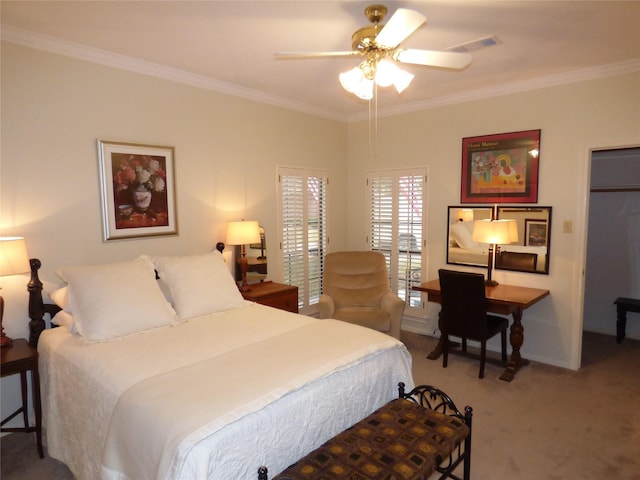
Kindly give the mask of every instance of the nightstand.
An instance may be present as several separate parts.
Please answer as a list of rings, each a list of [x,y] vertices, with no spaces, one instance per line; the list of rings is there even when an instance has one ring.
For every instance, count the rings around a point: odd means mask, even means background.
[[[29,346],[27,339],[14,339],[11,347],[5,347],[1,349],[1,376],[3,377],[20,373],[21,381],[22,407],[9,416],[0,423],[0,432],[36,432],[37,447],[40,458],[44,458],[42,442],[41,409],[41,403],[38,364],[38,353],[36,349]],[[30,369],[31,373],[32,392],[35,418],[35,427],[29,426],[27,399],[27,373]],[[14,427],[8,428],[2,426],[21,413],[23,413],[24,427]]]
[[[266,281],[250,285],[250,291],[246,292],[241,292],[244,299],[250,301],[295,313],[298,313],[298,287],[277,283],[270,281]]]

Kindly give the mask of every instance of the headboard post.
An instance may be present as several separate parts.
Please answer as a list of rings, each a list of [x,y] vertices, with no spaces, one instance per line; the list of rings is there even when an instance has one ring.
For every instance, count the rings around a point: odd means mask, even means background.
[[[28,308],[30,320],[29,325],[29,346],[36,348],[40,333],[45,329],[44,314],[45,313],[42,296],[42,291],[43,285],[38,276],[38,270],[41,266],[40,259],[29,259],[31,270],[31,277],[27,287],[29,294],[29,308]]]

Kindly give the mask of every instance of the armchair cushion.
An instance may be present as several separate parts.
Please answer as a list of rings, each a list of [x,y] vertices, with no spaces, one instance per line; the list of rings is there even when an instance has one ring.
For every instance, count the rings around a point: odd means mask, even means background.
[[[352,252],[337,252],[329,254],[325,257],[325,265],[323,281],[323,292],[334,300],[337,309],[348,306],[361,306],[378,307],[382,296],[390,291],[385,258],[380,252],[354,251]]]
[[[351,251],[326,254],[323,281],[323,291],[318,304],[320,318],[334,318],[389,333],[396,338],[400,338],[400,328],[405,302],[390,291],[386,260],[382,253],[371,251]]]

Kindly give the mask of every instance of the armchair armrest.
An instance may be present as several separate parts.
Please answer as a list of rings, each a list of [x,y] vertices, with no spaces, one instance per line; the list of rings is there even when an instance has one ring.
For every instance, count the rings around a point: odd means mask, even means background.
[[[332,318],[335,311],[335,302],[332,298],[325,294],[321,294],[318,303],[319,314],[319,318],[323,319]]]
[[[390,292],[382,296],[380,302],[380,308],[389,313],[390,315],[390,335],[400,340],[401,323],[405,305],[405,302],[396,295]]]

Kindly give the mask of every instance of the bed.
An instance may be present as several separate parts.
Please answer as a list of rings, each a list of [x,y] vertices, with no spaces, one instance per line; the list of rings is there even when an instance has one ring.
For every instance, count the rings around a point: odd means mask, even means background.
[[[335,320],[320,320],[256,304],[243,300],[219,252],[181,257],[140,257],[130,262],[61,269],[58,273],[65,283],[49,295],[62,310],[53,320],[61,326],[41,332],[38,343],[45,436],[49,455],[67,464],[78,479],[96,479],[255,479],[259,465],[268,465],[274,474],[395,397],[398,381],[412,386],[411,357],[404,345],[388,335]]]

